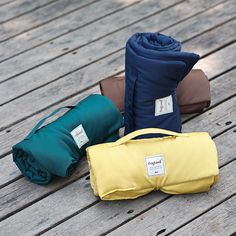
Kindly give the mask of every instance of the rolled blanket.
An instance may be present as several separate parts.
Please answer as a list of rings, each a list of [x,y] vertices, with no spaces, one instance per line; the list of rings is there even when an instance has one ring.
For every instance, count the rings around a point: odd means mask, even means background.
[[[209,107],[211,99],[210,92],[210,85],[207,77],[203,71],[199,69],[192,69],[188,75],[178,84],[176,92],[177,96],[177,100],[180,110],[181,114],[190,113],[197,113],[202,112],[205,108]],[[124,113],[124,108],[125,86],[125,76],[117,76],[113,77],[109,77],[99,82],[101,93],[112,101],[117,107],[121,113]]]
[[[177,88],[177,99],[180,109],[181,113],[195,113],[202,112],[204,108],[206,108],[210,106],[211,98],[209,81],[207,77],[203,71],[199,69],[193,69],[179,84]]]
[[[23,141],[13,146],[13,160],[24,175],[31,181],[38,184],[46,184],[50,182],[55,175],[63,177],[71,175],[72,171],[77,165],[79,160],[85,153],[85,149],[91,145],[109,141],[116,141],[119,137],[118,130],[123,124],[123,118],[119,111],[111,101],[102,95],[91,95],[72,107],[68,107],[70,110],[53,122],[41,128],[40,127],[45,121],[48,118],[58,112],[61,108],[55,111],[40,121]]]
[[[151,127],[155,127],[181,132],[181,125],[180,114],[176,96],[176,89],[178,84],[190,71],[194,65],[199,59],[199,55],[193,53],[181,52],[181,43],[172,38],[159,33],[135,33],[128,41],[126,45],[125,70],[126,83],[125,94],[125,134],[129,133],[135,130]]]
[[[104,200],[133,199],[146,194],[154,190],[158,190],[170,194],[183,194],[203,192],[208,191],[212,185],[216,183],[218,179],[218,160],[216,147],[210,136],[206,132],[186,133],[178,133],[160,129],[149,128],[133,132],[127,135],[115,142],[111,143],[95,145],[86,149],[90,172],[90,181],[95,195]],[[156,133],[169,136],[162,138],[142,139],[130,140],[140,135],[152,134]]]

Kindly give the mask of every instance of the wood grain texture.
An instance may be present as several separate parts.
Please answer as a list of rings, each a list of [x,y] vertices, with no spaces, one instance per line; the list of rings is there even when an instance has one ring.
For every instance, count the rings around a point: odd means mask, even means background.
[[[209,132],[211,136],[214,136],[218,134],[226,129],[236,125],[236,97],[234,97],[229,100],[202,114],[184,124],[182,132],[186,132],[201,131],[205,131]]]
[[[226,51],[223,49],[222,49],[211,55],[201,60],[196,64],[194,68],[200,68],[205,72],[209,79],[210,78],[217,76],[222,73],[221,67],[225,67],[225,70],[228,70],[234,67],[236,65],[235,64],[231,62],[233,61],[236,55],[235,46],[236,48],[236,43],[234,43],[227,47],[226,46],[227,50]],[[225,54],[223,53],[229,51]],[[226,61],[227,59],[227,63]]]
[[[208,210],[210,207],[220,203],[222,201],[227,197],[235,193],[236,185],[235,187],[236,182],[234,181],[235,177],[235,173],[236,161],[235,161],[223,167],[220,171],[220,176],[218,184],[214,187],[207,193],[188,195],[180,195],[172,197],[167,200],[161,204],[151,209],[137,217],[133,220],[114,231],[108,235],[141,235],[145,236],[150,235],[158,235],[158,232],[163,232],[163,234],[160,233],[159,235],[165,235],[186,222]]]
[[[20,16],[16,18],[1,24],[0,33],[0,42],[4,41],[10,38],[20,34],[20,33],[28,31],[31,29],[46,23],[63,15],[87,5],[89,3],[94,1],[92,0],[83,0],[79,1],[75,0],[70,0],[70,4],[69,5],[67,0],[58,0],[49,5],[42,8],[40,8],[32,12],[25,15]]]
[[[3,94],[3,100],[0,100],[0,104],[15,98],[25,93],[31,89],[36,88],[52,80],[56,76],[62,76],[70,70],[66,65],[67,62],[74,66],[71,69],[78,69],[101,58],[124,48],[126,42],[130,35],[137,31],[157,31],[156,25],[158,24],[160,30],[173,24],[185,17],[185,19],[188,15],[195,14],[195,11],[186,12],[186,8],[183,14],[179,14],[178,10],[184,3],[183,3],[141,22],[135,24],[125,29],[104,38],[63,56],[55,60],[49,62],[32,70],[5,82],[0,87],[0,93]],[[63,47],[71,46],[75,43],[76,47],[83,45],[83,43],[75,40],[72,44],[68,39],[69,36],[73,37],[71,34],[67,36],[66,45],[64,45],[62,39],[55,40],[53,46],[49,44],[43,45],[11,59],[0,64],[0,75],[4,78],[23,72],[41,63],[51,59],[63,52]],[[227,2],[215,7],[206,12],[199,15],[193,18],[195,20],[188,20],[177,27],[174,27],[175,31],[179,28],[181,30],[174,33],[172,26],[170,30],[170,35],[171,35],[179,40],[185,40],[190,38],[198,33],[210,28],[229,19],[233,13],[231,4]],[[124,24],[128,24],[130,18],[131,22],[139,16],[146,16],[142,13],[150,14],[158,10],[159,8],[155,6],[157,1],[149,2],[140,8],[139,4],[132,8],[135,12],[135,14],[122,14],[124,19],[123,22],[120,18],[105,32],[107,33],[112,32],[116,27],[118,28]],[[104,29],[111,23],[107,21],[107,24],[102,24],[104,28],[99,27],[99,22],[97,22],[92,26],[90,40],[98,38],[105,33]],[[194,28],[195,22],[206,17],[210,20],[204,24],[200,24],[197,30],[187,31],[183,33],[181,29]],[[65,65],[64,71],[60,74],[56,74],[52,69],[57,64]],[[45,79],[31,81],[32,75],[40,77],[43,72],[51,75],[51,77],[47,76]],[[213,17],[221,12],[222,12],[222,5],[224,6],[224,11],[217,20]],[[235,33],[233,36],[228,38],[229,43],[235,37]],[[20,87],[18,83],[25,83],[27,86]],[[16,93],[9,93],[9,88],[13,89]],[[176,15],[176,17],[169,17],[169,14]],[[168,30],[163,32],[169,34]],[[138,11],[133,8],[136,8],[141,10]],[[39,57],[42,53],[44,57]],[[99,30],[93,30],[97,27]],[[75,38],[79,38],[78,34]],[[219,43],[222,45],[224,41]],[[27,58],[31,58],[31,60],[27,60]],[[132,9],[126,9],[127,11]],[[129,18],[125,16],[131,16]],[[84,28],[88,30],[88,27]],[[59,49],[56,45],[60,47]]]
[[[0,188],[4,185],[11,181],[12,181],[22,175],[19,169],[17,168],[12,159],[12,157],[11,155],[7,155],[5,158],[1,159],[0,160]]]
[[[23,14],[25,14],[34,10],[42,7],[51,3],[56,0],[42,0],[38,1],[22,0],[17,0],[19,1],[14,1],[8,4],[1,7],[0,10],[0,23],[17,17]],[[0,5],[2,2],[1,0],[1,2]]]
[[[236,224],[235,226],[236,218],[236,196],[233,197],[214,208],[202,216],[191,222],[179,230],[171,234],[171,235],[176,236],[195,236],[193,235],[204,236],[206,235],[211,236],[221,236],[230,235],[236,232]]]
[[[8,40],[0,44],[0,48],[10,48],[7,52],[4,50],[0,50],[1,52],[0,56],[1,60],[8,58],[10,56],[12,56],[36,46],[44,43],[42,42],[48,41],[73,31],[84,26],[90,23],[114,12],[119,11],[126,7],[131,6],[136,3],[138,3],[143,0],[117,1],[113,0],[109,1],[107,0],[103,0],[85,7],[80,9],[77,11],[73,11],[69,14],[67,14],[62,17],[58,17],[52,21],[48,22],[37,27],[22,33],[14,38]],[[73,42],[75,38],[76,39],[80,38],[80,36],[74,38],[73,36],[69,38],[69,42]],[[82,1],[87,4],[94,1],[94,0],[88,1]],[[57,14],[53,9],[52,15]],[[94,14],[94,9],[96,9],[96,14]],[[77,3],[79,1],[73,0]],[[53,48],[51,44],[51,48]]]
[[[104,233],[134,217],[136,215],[158,202],[158,201],[154,202],[160,194],[155,192],[150,196],[148,195],[139,199],[134,202],[133,201],[109,202],[103,201],[99,203],[92,207],[68,220],[49,231],[46,235],[63,235],[67,232],[71,235],[76,235],[77,232],[79,232],[83,235],[99,235]],[[235,133],[231,130],[221,135],[214,140],[216,143],[219,155],[219,165],[221,166],[226,163],[236,158],[234,145],[236,145],[236,140],[233,145],[230,141],[235,139]],[[97,225],[95,232],[92,227],[91,229],[91,225]],[[133,231],[127,231],[127,236],[129,232],[131,236]],[[130,214],[126,213],[132,210],[134,211]],[[160,221],[156,221],[157,225]],[[158,215],[158,212],[154,213]],[[224,150],[227,149],[227,152]],[[155,215],[152,216],[155,218]]]
[[[78,179],[80,183],[81,181],[79,178],[83,176],[88,173],[88,169],[87,162],[84,156],[80,161],[80,162],[73,175],[67,178],[55,178],[52,182],[47,185],[37,185],[28,181],[26,178],[21,178],[10,184],[1,189],[0,194],[0,220],[27,206],[32,204],[33,202],[38,201],[42,198],[45,197],[51,193],[56,191],[66,185]],[[42,208],[41,211],[43,212],[46,208]],[[89,184],[87,184],[88,192],[89,190]],[[61,193],[65,190],[61,189]],[[70,203],[74,201],[69,200]],[[74,191],[70,192],[74,194]],[[95,198],[91,198],[92,201]],[[1,230],[1,225],[0,228]]]
[[[0,8],[1,7],[5,5],[9,4],[14,1],[17,1],[15,0],[1,0],[0,4]]]
[[[100,6],[100,12],[97,8],[96,15],[92,14],[94,10],[94,4],[91,5],[90,9],[87,7],[83,9],[84,15],[82,11],[80,15],[76,14],[76,18],[80,17],[82,19],[76,19],[73,24],[77,27],[86,24],[86,27],[82,27],[75,31],[58,38],[48,43],[15,57],[0,64],[0,75],[3,80],[27,70],[40,64],[51,60],[72,50],[85,45],[105,35],[120,29],[136,21],[152,14],[170,5],[181,1],[179,0],[174,0],[168,1],[161,0],[158,5],[157,2],[153,0],[149,1],[143,1],[139,2],[136,0],[132,0],[131,3],[139,3],[117,12],[97,21],[92,22],[112,10],[117,10],[116,1],[117,0],[112,0],[103,5],[103,7]],[[81,55],[84,55],[84,52],[78,52],[78,55],[69,53],[70,58],[80,62],[77,58],[81,59]],[[89,51],[92,52],[96,50],[96,46],[88,45]],[[85,54],[86,63],[91,62],[87,59],[94,56],[92,55],[88,56]],[[14,71],[10,71],[11,63],[15,63]],[[122,40],[122,48],[126,44]],[[37,54],[44,55],[40,59]],[[63,27],[68,31],[67,24]],[[2,69],[8,64],[9,68]],[[112,45],[108,44],[108,45],[112,49]],[[104,41],[103,45],[107,45]],[[30,56],[31,60],[27,60]],[[94,23],[87,25],[90,22]],[[124,6],[121,4],[120,8]],[[60,30],[59,26],[57,26]]]
[[[1,55],[0,53],[0,58],[4,59],[5,58],[11,57],[25,50],[29,50],[30,48],[34,47],[54,38],[69,32],[64,29],[64,32],[60,32],[59,29],[51,31],[47,29],[47,25],[38,28],[16,37],[0,44],[0,49]],[[211,7],[223,1],[221,0],[217,0],[199,1],[199,3],[195,3],[196,1],[189,0],[185,2],[178,10],[180,14],[177,14],[178,17],[186,15],[194,9],[206,9]],[[64,44],[67,42],[66,38],[70,40],[72,45],[72,47],[74,43],[70,38],[80,38],[80,35],[89,35],[87,34],[83,34],[83,30],[81,33],[77,30],[73,34],[72,32],[71,37],[61,38],[66,40],[64,40]],[[110,22],[115,22],[125,15],[127,17],[131,16],[135,13],[137,9],[136,10],[127,14],[118,14],[114,21],[109,21],[109,25],[106,29],[113,26],[110,24]],[[95,29],[98,30],[103,26],[106,21],[98,21],[102,24]],[[157,5],[163,2],[170,2],[168,1],[161,1],[156,2]],[[92,36],[94,32],[90,33],[90,37]],[[1,49],[8,48],[8,50],[1,50]],[[171,17],[173,13],[168,15]],[[55,24],[59,24],[56,20]],[[65,48],[69,46],[64,45]],[[48,26],[51,28],[55,26],[53,25],[52,27]],[[159,22],[156,24],[159,25]],[[157,31],[160,28],[158,27]],[[141,11],[141,9],[138,10]],[[135,18],[134,19],[135,22]]]

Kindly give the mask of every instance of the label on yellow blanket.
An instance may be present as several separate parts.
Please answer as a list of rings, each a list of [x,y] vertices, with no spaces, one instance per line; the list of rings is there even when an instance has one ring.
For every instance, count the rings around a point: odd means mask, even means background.
[[[172,113],[173,111],[173,104],[172,95],[162,98],[158,99],[155,100],[155,116],[157,116],[165,114]]]
[[[80,149],[83,145],[84,145],[89,141],[88,137],[81,123],[80,125],[76,127],[76,128],[71,131],[71,134],[74,140]]]
[[[153,156],[145,157],[146,166],[147,168],[147,172],[148,176],[152,176],[165,175],[165,171],[164,156],[161,154],[160,154]]]

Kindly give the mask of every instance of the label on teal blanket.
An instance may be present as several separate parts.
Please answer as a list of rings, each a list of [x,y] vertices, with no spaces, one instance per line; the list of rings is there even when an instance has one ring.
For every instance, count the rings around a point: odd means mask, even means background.
[[[70,132],[74,140],[79,148],[80,148],[84,145],[89,141],[89,139],[81,123],[79,126],[78,126]]]

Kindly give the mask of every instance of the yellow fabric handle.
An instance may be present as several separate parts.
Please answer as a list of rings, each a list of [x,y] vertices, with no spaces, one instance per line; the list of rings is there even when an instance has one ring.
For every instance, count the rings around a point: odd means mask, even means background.
[[[162,134],[174,136],[189,137],[189,135],[187,134],[179,133],[167,130],[156,128],[144,128],[146,129],[141,129],[133,132],[114,142],[114,146],[117,146],[122,144],[138,136],[148,134]]]

